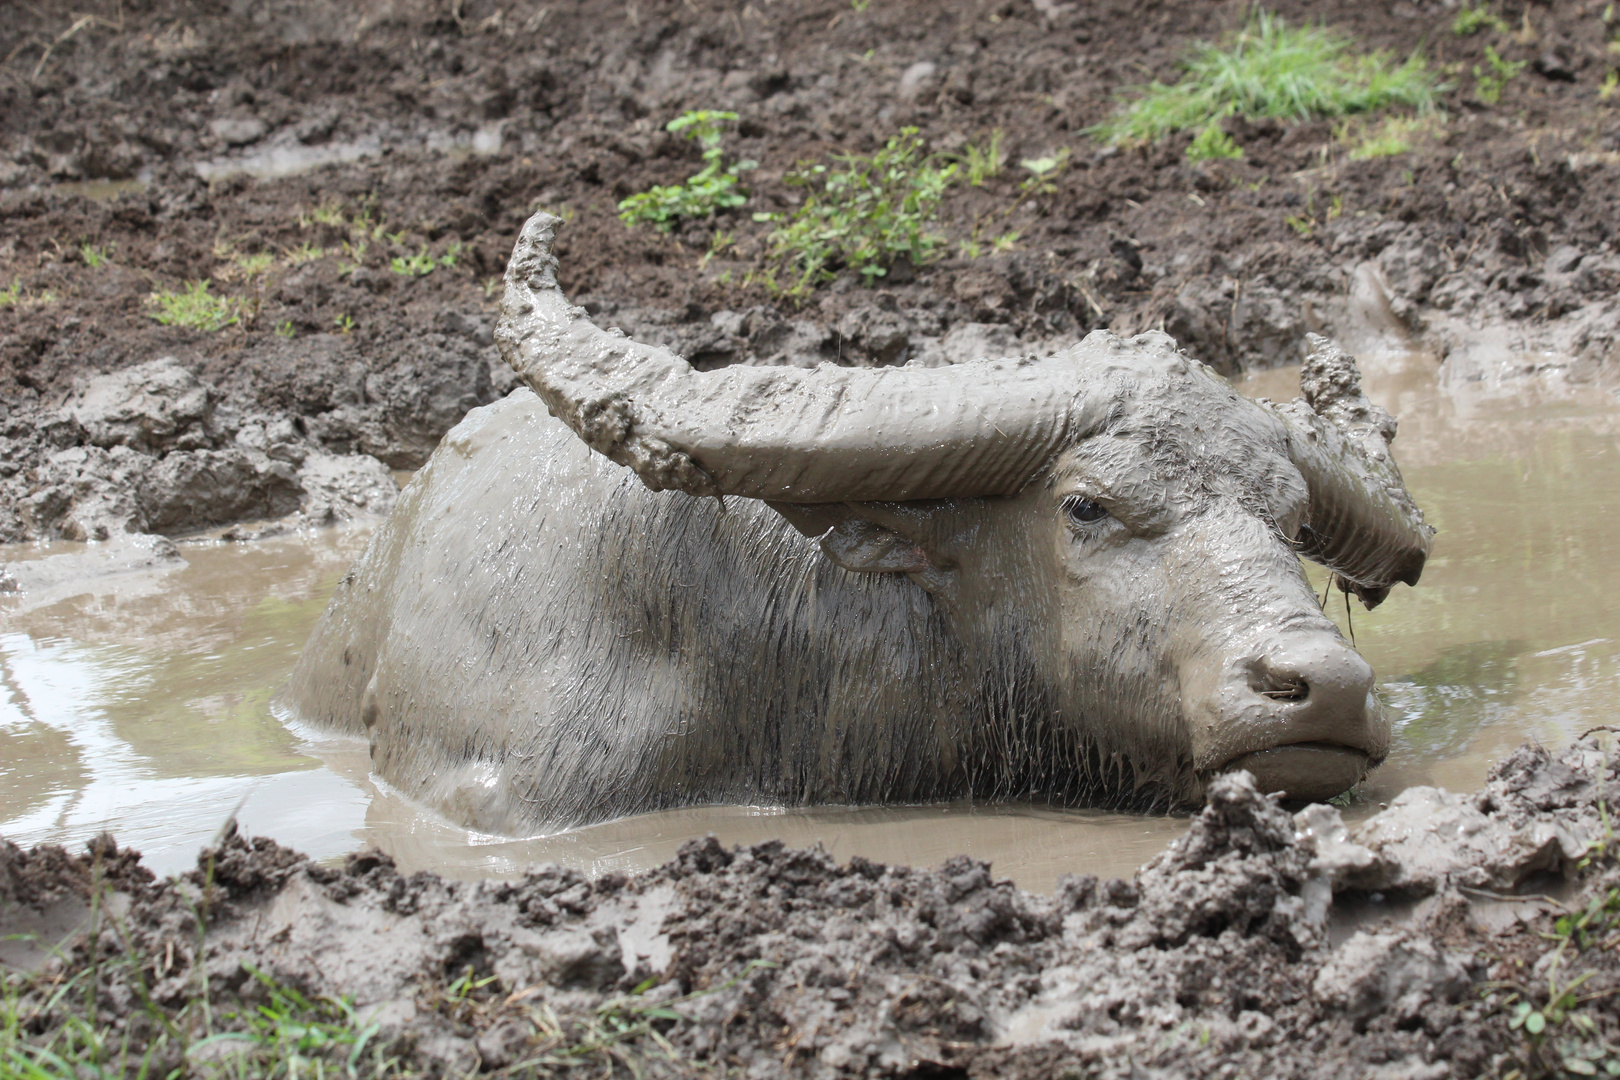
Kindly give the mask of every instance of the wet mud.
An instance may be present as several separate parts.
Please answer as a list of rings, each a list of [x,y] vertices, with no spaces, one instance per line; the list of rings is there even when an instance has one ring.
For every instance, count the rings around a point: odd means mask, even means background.
[[[1619,263],[1610,238],[1619,147],[1606,98],[1608,24],[1590,3],[1500,4],[1509,33],[1453,34],[1454,5],[1276,4],[1281,13],[1343,26],[1369,48],[1423,49],[1449,80],[1445,122],[1398,156],[1353,161],[1330,123],[1240,125],[1243,160],[1187,164],[1184,139],[1115,153],[1085,135],[1128,85],[1172,77],[1187,45],[1240,25],[1248,3],[845,2],[566,4],[444,3],[184,5],[165,0],[75,5],[51,1],[16,10],[0,31],[0,287],[20,290],[0,314],[0,539],[90,538],[121,531],[169,533],[291,512],[322,521],[370,498],[333,498],[311,454],[346,461],[345,491],[363,495],[378,469],[419,466],[449,426],[514,385],[493,347],[494,289],[522,221],[538,207],[569,217],[562,286],[599,320],[709,367],[739,362],[876,365],[1009,354],[1105,326],[1122,335],[1162,327],[1197,357],[1228,372],[1300,360],[1306,330],[1340,331],[1348,319],[1464,351],[1481,326],[1514,326],[1519,352],[1555,349],[1540,365],[1596,380],[1612,376]],[[783,176],[795,163],[841,150],[869,151],[908,124],[946,155],[1002,132],[1007,168],[978,186],[956,185],[941,206],[949,257],[922,267],[900,267],[870,289],[847,277],[801,304],[745,283],[765,240],[753,212],[781,210],[797,197]],[[618,221],[618,199],[691,172],[696,148],[662,129],[684,109],[735,109],[727,150],[754,160],[749,204],[665,234]],[[211,397],[212,420],[178,443],[133,440],[86,423],[68,406],[87,380],[172,357]],[[149,295],[206,277],[238,321],[215,333],[154,323]],[[1478,101],[1471,72],[1489,48],[1521,68],[1493,106]],[[1025,192],[1020,160],[1071,151],[1049,191]],[[192,505],[165,494],[199,482],[212,494]],[[987,241],[1016,232],[1008,251]]]
[[[106,836],[81,853],[0,845],[0,907],[7,930],[35,936],[6,944],[27,1045],[45,1045],[76,1015],[119,1028],[131,1053],[202,1076],[252,1047],[219,1039],[259,1005],[345,995],[351,1020],[372,1033],[374,1055],[406,1075],[529,1074],[818,1076],[1320,1076],[1325,1067],[1375,1077],[1546,1075],[1606,1068],[1620,1041],[1612,995],[1620,991],[1620,862],[1606,808],[1620,798],[1620,768],[1604,735],[1553,754],[1526,743],[1471,796],[1416,788],[1352,830],[1325,804],[1290,815],[1239,773],[1221,779],[1186,833],[1130,880],[1066,877],[1051,898],[1025,893],[965,856],[924,871],[766,844],[726,850],[713,840],[690,842],[674,861],[649,872],[595,877],[547,865],[509,882],[453,883],[424,872],[402,877],[385,855],[366,851],[325,867],[267,840],[230,832],[182,878],[157,881]],[[206,1031],[194,1004],[206,989],[212,1018]],[[72,978],[94,993],[57,993]]]

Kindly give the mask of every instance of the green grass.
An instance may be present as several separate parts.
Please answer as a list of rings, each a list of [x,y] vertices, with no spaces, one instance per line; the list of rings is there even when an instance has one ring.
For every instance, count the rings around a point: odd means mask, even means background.
[[[1490,29],[1499,33],[1507,33],[1511,31],[1510,24],[1490,10],[1483,2],[1462,8],[1454,18],[1451,27],[1452,33],[1457,36],[1469,36],[1483,29]]]
[[[631,195],[618,204],[621,219],[628,225],[651,224],[661,231],[669,231],[680,219],[708,217],[718,210],[742,206],[748,199],[739,188],[740,173],[758,167],[756,162],[743,160],[724,165],[723,125],[738,118],[734,112],[699,110],[685,113],[668,123],[666,130],[698,141],[702,149],[703,168],[680,184],[655,186],[646,191]]]
[[[98,269],[109,261],[111,256],[111,245],[99,246],[92,245],[84,241],[80,246],[81,258],[90,269]]]
[[[20,279],[14,279],[8,287],[0,291],[0,307],[16,307],[22,299],[22,284]]]
[[[1476,79],[1475,96],[1482,104],[1493,105],[1498,103],[1507,84],[1521,73],[1528,63],[1524,61],[1505,61],[1492,46],[1486,45],[1487,67],[1473,66],[1473,73]]]
[[[1242,149],[1230,135],[1226,133],[1217,119],[1209,122],[1194,139],[1185,152],[1186,159],[1190,162],[1207,160],[1240,159],[1244,156]]]
[[[1221,45],[1200,44],[1185,63],[1186,75],[1177,83],[1134,88],[1135,100],[1113,117],[1088,132],[1110,143],[1146,143],[1184,131],[1209,132],[1211,124],[1229,116],[1299,120],[1346,115],[1396,107],[1425,111],[1432,109],[1438,86],[1422,57],[1416,53],[1400,64],[1385,52],[1355,52],[1351,38],[1342,31],[1320,25],[1292,26],[1273,13],[1258,9],[1243,29]]]
[[[805,189],[804,202],[789,214],[755,214],[755,220],[777,223],[767,239],[770,268],[761,275],[766,284],[794,297],[802,297],[834,278],[838,269],[854,270],[870,283],[886,275],[889,267],[902,258],[918,267],[938,257],[946,238],[934,231],[940,199],[957,175],[959,165],[928,154],[916,128],[905,128],[872,155],[839,154],[832,165],[805,165],[785,176],[786,183]],[[778,284],[778,272],[788,279],[787,285]]]
[[[249,255],[238,254],[232,257],[232,265],[235,271],[244,277],[249,279],[263,275],[271,269],[274,264],[274,255],[266,250]]]
[[[1031,174],[1021,182],[1020,189],[1025,195],[1054,193],[1056,188],[1053,182],[1065,169],[1071,153],[1069,147],[1064,147],[1052,155],[1035,159],[1023,159],[1019,166]]]
[[[462,245],[458,242],[453,242],[443,255],[433,256],[424,245],[415,255],[405,256],[397,256],[391,259],[390,268],[394,273],[412,277],[425,276],[442,267],[455,267]]]
[[[1000,175],[1006,162],[1006,154],[1001,144],[1004,137],[1003,129],[997,128],[992,130],[985,145],[967,144],[959,160],[964,168],[968,182],[972,186],[982,186],[985,181]]]
[[[323,258],[328,252],[324,249],[313,245],[308,242],[304,242],[286,252],[286,259],[289,265],[296,266]]]
[[[163,325],[176,325],[207,332],[216,332],[239,322],[243,306],[233,298],[213,295],[210,291],[211,280],[186,281],[183,291],[162,290],[153,292],[148,298],[152,318]]]
[[[1366,160],[1399,155],[1410,151],[1416,139],[1436,128],[1435,117],[1390,116],[1375,124],[1346,123],[1335,132],[1335,139],[1347,147],[1350,160]]]

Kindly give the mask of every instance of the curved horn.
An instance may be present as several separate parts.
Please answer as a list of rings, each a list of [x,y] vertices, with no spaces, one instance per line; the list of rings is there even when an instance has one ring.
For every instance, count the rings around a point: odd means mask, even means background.
[[[1435,535],[1409,494],[1388,448],[1396,433],[1395,418],[1364,396],[1355,360],[1336,343],[1320,335],[1309,334],[1311,350],[1300,375],[1303,399],[1276,408],[1287,422],[1290,457],[1307,482],[1310,505],[1297,539],[1302,555],[1331,569],[1342,591],[1355,593],[1369,609],[1382,601],[1395,583],[1417,584]]]
[[[564,297],[557,284],[551,248],[560,219],[540,212],[526,222],[507,268],[503,312],[496,334],[504,358],[560,418],[596,450],[633,470],[653,490],[673,488],[697,495],[727,494],[790,503],[903,500],[1015,494],[1063,445],[1083,380],[1078,350],[1071,363],[1009,359],[934,368],[850,369],[824,365],[814,369],[734,366],[703,373],[665,349],[634,342],[616,330],[602,331]]]

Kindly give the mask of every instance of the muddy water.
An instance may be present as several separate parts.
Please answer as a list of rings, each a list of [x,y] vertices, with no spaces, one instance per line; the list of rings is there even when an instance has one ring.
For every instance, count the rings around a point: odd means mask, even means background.
[[[820,841],[837,855],[928,865],[961,851],[993,860],[999,872],[1042,891],[1064,872],[1127,874],[1183,829],[1182,820],[1022,807],[832,808],[813,811],[730,807],[646,815],[548,837],[518,839],[471,834],[421,812],[371,778],[364,746],[286,727],[269,713],[269,694],[288,671],[335,581],[366,540],[362,529],[236,545],[202,541],[181,545],[185,565],[57,586],[44,595],[0,596],[0,834],[20,843],[80,841],[105,827],[144,851],[158,870],[181,869],[233,810],[247,828],[328,858],[370,843],[392,852],[405,869],[431,868],[457,876],[512,873],[539,860],[565,861],[596,872],[656,865],[687,839],[712,832],[728,843],[780,838],[794,845]],[[1441,531],[1423,584],[1352,620],[1357,642],[1379,672],[1397,731],[1392,759],[1361,790],[1352,814],[1366,814],[1408,783],[1475,787],[1492,761],[1528,734],[1557,745],[1590,726],[1615,722],[1620,690],[1620,574],[1620,405],[1608,391],[1566,383],[1557,370],[1528,371],[1547,360],[1488,348],[1445,365],[1419,353],[1362,351],[1369,390],[1402,417],[1397,447],[1410,487]],[[1284,369],[1245,380],[1244,390],[1258,396],[1293,397],[1298,373]],[[43,557],[74,546],[0,550],[0,561]]]

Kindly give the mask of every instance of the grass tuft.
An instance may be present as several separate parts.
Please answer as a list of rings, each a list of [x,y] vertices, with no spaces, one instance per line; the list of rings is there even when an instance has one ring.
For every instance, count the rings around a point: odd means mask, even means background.
[[[1186,159],[1190,162],[1227,159],[1231,160],[1242,159],[1244,154],[1241,148],[1232,137],[1223,130],[1219,120],[1211,120],[1194,139],[1185,152]]]
[[[81,258],[90,269],[98,269],[110,261],[112,245],[96,246],[84,241],[80,246]]]
[[[647,191],[631,195],[618,204],[621,220],[631,226],[648,223],[667,233],[679,219],[708,217],[718,210],[742,206],[747,196],[737,188],[741,172],[758,167],[756,162],[744,160],[723,166],[723,125],[738,118],[735,112],[698,110],[687,112],[668,123],[666,130],[698,141],[702,149],[703,169],[680,184],[655,186]]]
[[[1438,87],[1423,58],[1415,53],[1399,65],[1385,52],[1359,53],[1352,50],[1352,39],[1341,31],[1320,25],[1293,27],[1272,12],[1257,10],[1244,28],[1223,45],[1201,44],[1186,62],[1184,79],[1170,86],[1156,82],[1133,91],[1138,98],[1118,114],[1088,132],[1111,143],[1146,143],[1182,131],[1208,132],[1210,124],[1231,116],[1304,120],[1358,113],[1399,106],[1426,112],[1432,108]]]
[[[777,223],[767,239],[769,259],[777,265],[761,275],[766,284],[790,296],[802,297],[836,276],[837,268],[853,269],[869,282],[886,275],[889,267],[902,258],[917,266],[937,258],[946,239],[934,231],[939,201],[956,176],[959,164],[942,164],[938,156],[927,154],[917,129],[908,127],[889,139],[884,147],[871,155],[838,154],[835,165],[804,165],[784,177],[787,183],[806,189],[805,201],[790,214],[755,214],[755,220]],[[776,284],[776,269],[781,269],[791,280],[785,288]]]
[[[1477,3],[1460,9],[1454,18],[1451,27],[1452,33],[1457,36],[1469,36],[1483,29],[1490,29],[1499,33],[1511,33],[1511,26],[1503,19],[1492,11],[1483,3]]]
[[[1365,160],[1395,156],[1409,152],[1418,138],[1431,132],[1436,126],[1436,117],[1389,116],[1374,124],[1347,121],[1335,131],[1336,140],[1347,147],[1349,160]]]
[[[964,146],[960,160],[965,169],[968,182],[971,186],[982,186],[986,180],[999,176],[1005,166],[1007,155],[1001,144],[1005,134],[1001,128],[991,130],[987,143],[982,146],[970,143]]]
[[[433,256],[424,245],[415,255],[405,256],[396,256],[390,260],[390,269],[397,274],[413,277],[426,276],[441,267],[455,267],[462,245],[458,242],[453,242],[444,254]]]
[[[163,325],[176,325],[213,333],[240,322],[242,304],[234,298],[212,295],[210,279],[186,282],[183,291],[162,290],[154,292],[148,297],[148,305],[154,309],[150,314],[153,319]]]
[[[1507,84],[1521,73],[1528,63],[1524,61],[1505,61],[1491,45],[1485,48],[1487,67],[1473,66],[1473,72],[1476,81],[1475,96],[1482,104],[1493,105],[1498,103]]]

